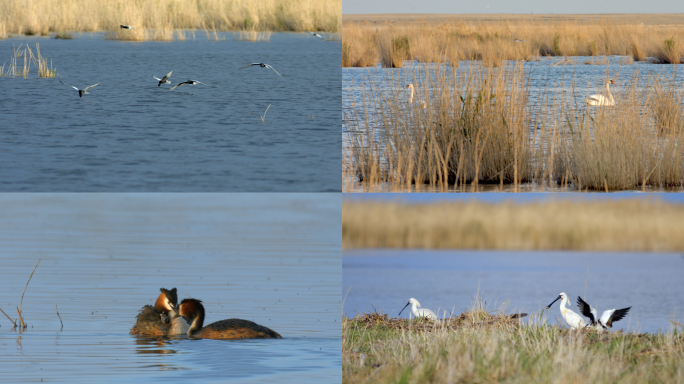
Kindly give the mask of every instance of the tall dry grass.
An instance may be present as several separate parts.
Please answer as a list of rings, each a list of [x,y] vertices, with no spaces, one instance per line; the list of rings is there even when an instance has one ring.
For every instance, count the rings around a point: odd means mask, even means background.
[[[527,79],[521,64],[496,67],[471,66],[454,68],[441,64],[405,74],[406,78],[391,77],[387,83],[363,90],[363,102],[345,113],[349,142],[344,155],[344,169],[367,187],[386,182],[409,191],[413,185],[429,185],[434,189],[444,190],[469,184],[476,187],[480,183],[512,184],[516,191],[521,182],[554,187],[571,187],[576,190],[621,190],[654,187],[684,186],[684,146],[679,144],[684,138],[680,111],[684,108],[684,94],[676,85],[674,73],[669,78],[653,77],[642,79],[638,73],[620,83],[621,90],[616,95],[617,107],[590,107],[575,104],[575,86],[568,91],[547,89],[538,95],[535,103],[531,105]],[[404,87],[410,81],[416,82],[417,99],[426,103],[427,109],[419,102],[410,103]]]
[[[426,204],[406,204],[394,202],[364,202],[344,201],[342,211],[342,239],[344,249],[360,248],[474,249],[630,251],[684,252],[684,206],[655,200],[631,199],[612,201],[582,201],[566,200],[527,204],[471,202],[462,202]]]
[[[262,1],[238,0],[150,0],[137,1],[117,0],[64,0],[60,1],[38,0],[0,2],[0,34],[31,34],[47,35],[52,32],[65,31],[91,32],[105,30],[109,39],[138,40],[169,40],[174,38],[174,31],[179,29],[229,31],[251,29],[262,31],[318,31],[341,32],[341,0],[329,0],[316,2],[308,0],[266,0]],[[134,26],[129,30],[119,30],[119,24]]]
[[[350,47],[366,47],[355,51],[349,60],[343,61],[345,66],[368,66],[368,62],[378,63],[376,59],[385,57],[390,46],[387,42],[396,39],[406,39],[406,51],[401,53],[404,58],[424,62],[441,62],[446,55],[454,63],[460,60],[482,60],[486,65],[495,66],[503,60],[532,60],[539,56],[580,56],[629,55],[638,61],[653,57],[655,62],[668,63],[679,63],[684,57],[684,25],[646,25],[615,22],[608,19],[601,22],[581,23],[577,21],[558,21],[552,24],[532,19],[524,23],[511,24],[505,21],[475,22],[458,21],[435,23],[427,22],[415,24],[389,23],[378,25],[365,22],[345,22],[343,29],[343,43]],[[386,67],[391,67],[394,61],[381,59],[380,63]],[[513,36],[524,41],[515,43]]]
[[[409,321],[371,314],[350,318],[342,317],[342,365],[344,383],[372,382],[377,383],[551,383],[609,383],[682,382],[684,378],[681,362],[684,357],[684,335],[676,331],[655,334],[623,333],[598,333],[590,331],[572,331],[543,323],[540,316],[534,316],[530,321],[520,324],[516,321],[509,321],[496,310],[493,316],[482,303],[476,302],[471,309],[460,315],[457,319],[436,323],[421,320]]]
[[[22,44],[18,47],[14,48],[13,56],[11,57],[8,69],[5,71],[5,63],[0,68],[0,76],[28,77],[32,65],[37,69],[39,77],[50,78],[57,77],[58,75],[56,69],[52,65],[52,60],[48,64],[48,59],[43,57],[40,52],[39,44],[36,44],[36,53],[34,54],[30,47],[27,44],[22,50]],[[19,64],[23,64],[20,69]]]

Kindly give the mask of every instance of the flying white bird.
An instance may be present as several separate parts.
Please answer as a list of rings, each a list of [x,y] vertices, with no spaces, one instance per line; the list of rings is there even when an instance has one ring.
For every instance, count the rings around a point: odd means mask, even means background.
[[[587,325],[586,321],[582,317],[571,310],[564,307],[569,301],[567,295],[563,292],[550,304],[545,309],[549,309],[552,304],[561,299],[560,308],[561,314],[564,319],[571,329],[577,330],[577,329],[586,327]]]
[[[191,80],[187,80],[189,81],[182,82],[171,88],[170,91],[172,91],[177,88],[185,84],[193,85],[198,84],[200,84],[207,85],[198,81]]]
[[[120,28],[123,29],[133,29],[133,27],[126,25],[122,25],[124,24],[120,25]]]
[[[513,38],[516,43],[520,42],[524,42],[525,40],[520,39],[516,38],[514,34],[512,32],[509,27],[507,27],[509,31],[509,32]]]
[[[273,67],[267,64],[263,63],[252,63],[250,64],[245,66],[238,69],[243,69],[248,67],[257,65],[258,66],[262,67],[267,67],[271,69],[277,74],[281,77],[282,77]]]
[[[316,37],[318,37],[322,39],[323,39],[325,38],[321,35],[313,32],[307,32],[310,34]]]
[[[601,95],[596,94],[592,95],[585,99],[585,103],[592,106],[614,106],[615,102],[609,88],[610,84],[616,85],[611,78],[606,83],[606,89],[608,97]]]
[[[612,327],[612,323],[623,319],[627,314],[631,308],[631,307],[615,310],[617,309],[605,310],[599,319],[597,310],[591,306],[579,297],[578,298],[577,303],[581,313],[592,322],[588,325],[598,330],[605,330]]]
[[[162,78],[160,79],[153,75],[153,79],[154,78],[158,81],[159,81],[158,87],[162,84],[164,83],[171,84],[169,80],[168,80],[170,77],[173,71],[170,72]]]
[[[71,87],[78,91],[79,95],[79,97],[82,97],[83,94],[90,94],[86,91],[89,89],[98,85],[99,85],[99,83],[92,85],[82,90],[79,90],[78,88],[65,83],[60,80],[61,83],[63,84]]]
[[[399,312],[399,316],[403,310],[410,305],[412,304],[411,311],[415,317],[424,317],[430,320],[438,320],[437,316],[430,310],[425,308],[416,308],[420,307],[420,303],[414,298],[411,298],[404,308]]]

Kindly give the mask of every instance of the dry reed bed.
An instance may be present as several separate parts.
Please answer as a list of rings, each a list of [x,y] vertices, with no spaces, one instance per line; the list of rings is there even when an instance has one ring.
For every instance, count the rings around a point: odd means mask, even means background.
[[[342,209],[342,240],[344,249],[365,248],[467,249],[534,250],[636,251],[683,252],[684,248],[684,206],[650,199],[631,199],[612,201],[582,201],[564,200],[524,204],[505,203],[463,202],[424,204],[406,204],[395,202],[366,202],[344,201]]]
[[[42,57],[40,51],[39,44],[36,44],[36,54],[34,54],[30,47],[27,44],[22,51],[22,45],[14,49],[13,55],[10,60],[10,64],[5,72],[5,63],[0,68],[0,76],[27,77],[29,76],[31,65],[35,66],[38,72],[39,77],[51,78],[58,76],[56,69],[52,67],[52,60],[48,65],[48,60]],[[23,57],[23,65],[20,70],[19,66],[22,62]]]
[[[614,22],[607,19],[602,22],[580,23],[576,21],[558,21],[552,24],[532,20],[514,25],[506,22],[478,22],[426,23],[405,25],[386,22],[380,26],[367,23],[345,22],[343,28],[343,67],[375,66],[379,62],[386,67],[401,67],[404,60],[416,60],[424,62],[439,62],[445,59],[455,65],[461,60],[482,60],[485,65],[496,66],[502,60],[534,60],[540,56],[580,56],[627,55],[638,61],[646,60],[650,56],[655,62],[679,64],[684,60],[684,25],[640,25]],[[515,42],[512,34],[524,42]]]
[[[574,189],[617,190],[684,185],[684,121],[683,116],[684,95],[676,84],[674,74],[663,81],[662,77],[640,78],[637,71],[631,78],[620,82],[620,90],[615,93],[617,107],[588,107],[576,104],[574,87],[568,91],[543,90],[533,104],[530,100],[529,81],[522,65],[503,65],[497,68],[472,65],[456,68],[443,64],[404,74],[404,79],[387,75],[390,80],[379,86],[371,73],[370,88],[363,89],[362,104],[353,103],[345,115],[349,142],[344,155],[344,168],[367,186],[385,182],[410,190],[411,185],[427,184],[442,191],[458,185],[486,183],[512,184],[515,191],[521,182],[566,187],[570,184]],[[416,85],[416,102],[410,103],[405,87],[409,76]]]
[[[474,325],[477,321],[464,322],[461,326],[453,327],[446,324],[423,325],[425,321],[405,322],[407,327],[388,326],[388,322],[375,314],[349,319],[343,316],[343,383],[370,382],[381,383],[410,382],[453,383],[489,382],[530,383],[564,382],[581,383],[606,383],[681,382],[684,378],[681,362],[684,357],[684,336],[676,331],[664,334],[600,333],[589,331],[571,331],[543,324],[534,319],[520,325],[517,320],[496,322],[486,327]],[[483,316],[481,310],[473,309],[460,316],[477,319]]]
[[[151,0],[137,1],[115,0],[65,0],[56,2],[45,0],[0,2],[0,38],[10,34],[47,35],[53,32],[68,31],[89,32],[105,30],[109,39],[136,40],[171,40],[175,38],[183,39],[185,35],[181,30],[202,30],[209,32],[241,30],[278,31],[318,31],[341,32],[341,0],[314,1],[306,0],[267,0],[263,1],[235,0]],[[120,23],[133,26],[131,30],[119,30]]]

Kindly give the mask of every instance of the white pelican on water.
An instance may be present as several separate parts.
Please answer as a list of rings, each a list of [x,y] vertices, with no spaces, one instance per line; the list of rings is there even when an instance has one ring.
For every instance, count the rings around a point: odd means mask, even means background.
[[[608,97],[602,95],[596,94],[590,95],[586,100],[585,98],[585,103],[592,106],[614,106],[615,102],[609,88],[610,84],[616,85],[611,78],[606,83],[606,89]]]
[[[321,35],[313,32],[307,32],[310,34],[316,37],[318,37],[322,39],[323,39],[325,38]]]
[[[238,69],[243,69],[248,67],[256,65],[262,67],[267,67],[271,69],[277,74],[281,77],[282,77],[273,67],[267,64],[263,63],[252,63],[250,64],[245,66]]]
[[[403,310],[410,305],[412,304],[411,311],[415,317],[424,317],[430,320],[438,320],[437,316],[430,310],[425,308],[416,308],[420,307],[420,303],[414,298],[410,298],[409,302],[406,305],[399,313],[399,316]]]
[[[122,25],[124,24],[120,25],[120,28],[123,29],[133,29],[133,27],[126,25]]]
[[[561,299],[560,308],[561,314],[564,319],[571,329],[577,330],[577,329],[586,327],[587,325],[586,321],[579,315],[571,310],[564,307],[569,303],[568,297],[563,291],[553,302],[546,307],[546,310],[550,308],[552,304]]]
[[[413,103],[414,89],[414,85],[411,83],[406,86],[405,89],[410,89],[410,96],[409,103]],[[424,110],[426,107],[426,105],[425,101],[421,100],[418,100],[417,102]]]
[[[159,81],[158,87],[162,84],[164,83],[171,84],[169,80],[168,80],[170,77],[173,71],[170,72],[162,78],[160,79],[153,75],[153,79],[154,78],[158,81]]]
[[[191,80],[187,80],[189,81],[182,82],[171,88],[170,91],[172,91],[177,88],[185,84],[193,85],[198,84],[200,84],[207,85],[198,81]]]
[[[598,330],[605,330],[612,327],[613,322],[623,319],[627,314],[631,308],[631,307],[615,310],[617,309],[605,310],[599,319],[597,310],[591,306],[579,297],[578,298],[577,303],[581,313],[586,317],[590,319],[591,323],[588,325]]]
[[[92,85],[82,90],[79,90],[78,88],[65,83],[60,80],[61,83],[63,84],[71,87],[78,91],[79,95],[79,97],[82,97],[83,94],[90,94],[86,91],[89,89],[98,85],[99,85],[99,83]]]

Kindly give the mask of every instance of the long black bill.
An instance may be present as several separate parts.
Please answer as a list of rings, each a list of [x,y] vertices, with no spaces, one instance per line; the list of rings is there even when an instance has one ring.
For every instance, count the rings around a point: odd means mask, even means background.
[[[398,316],[400,316],[404,309],[410,305],[410,301],[409,304],[408,302],[404,308],[401,308],[403,309],[399,312]]]
[[[547,306],[546,305],[546,309],[549,309],[552,304],[553,304],[560,299],[561,299],[561,298],[560,294],[554,301]]]

